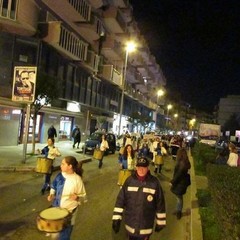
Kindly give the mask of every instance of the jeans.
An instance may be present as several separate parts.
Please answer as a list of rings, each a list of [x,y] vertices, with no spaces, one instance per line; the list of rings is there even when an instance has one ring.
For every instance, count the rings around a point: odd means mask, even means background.
[[[176,195],[177,199],[177,203],[176,208],[177,212],[182,212],[183,204],[183,195]]]
[[[68,226],[61,231],[59,236],[59,240],[70,240],[70,237],[73,229],[73,225],[70,225]]]

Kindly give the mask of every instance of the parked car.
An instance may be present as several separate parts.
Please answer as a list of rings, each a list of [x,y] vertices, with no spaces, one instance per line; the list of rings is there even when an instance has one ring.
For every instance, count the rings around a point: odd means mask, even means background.
[[[102,132],[95,132],[90,135],[90,136],[85,142],[85,143],[82,148],[84,154],[85,153],[89,153],[87,152],[93,153],[93,152],[97,145],[100,146],[101,140],[104,133]],[[110,151],[113,155],[115,153],[116,149],[116,138],[114,134],[110,133],[105,133],[106,135],[106,140],[107,140],[109,145],[109,149],[106,152],[107,155]]]

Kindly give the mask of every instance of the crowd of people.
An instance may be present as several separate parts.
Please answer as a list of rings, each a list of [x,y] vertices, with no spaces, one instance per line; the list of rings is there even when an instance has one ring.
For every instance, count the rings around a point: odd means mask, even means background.
[[[169,188],[176,198],[176,211],[174,212],[178,220],[182,219],[183,203],[183,197],[191,183],[190,169],[191,165],[188,156],[188,152],[189,144],[180,136],[161,136],[155,135],[151,137],[135,137],[126,132],[118,158],[119,174],[117,183],[120,187],[113,210],[112,223],[112,229],[117,235],[123,220],[127,235],[129,240],[149,240],[152,233],[161,231],[166,225],[166,209],[164,193],[158,175],[162,173],[164,162],[172,158],[174,166],[172,177],[169,183]],[[53,169],[51,165],[49,172],[45,174],[45,180],[41,192],[43,194],[49,190],[47,200],[52,202],[52,207],[60,207],[68,210],[69,214],[68,222],[64,228],[56,234],[46,233],[54,238],[61,240],[70,238],[80,200],[81,201],[86,201],[86,193],[82,177],[83,170],[81,163],[71,156],[67,156],[62,159],[61,167],[61,171],[51,183],[51,177]],[[238,166],[238,153],[234,144],[229,143],[227,147],[220,152],[216,160],[216,164],[227,164],[230,166]],[[61,155],[60,151],[54,145],[55,130],[51,129],[48,134],[47,146],[39,152],[45,157],[53,160]],[[99,147],[99,151],[103,153],[99,159],[99,168],[102,168],[104,153],[108,148],[108,143],[103,133]],[[79,135],[77,141],[74,136],[81,134],[80,130],[77,126],[73,131],[72,137],[74,138],[73,147],[74,149],[76,142],[79,146]],[[150,168],[151,163],[153,166],[153,173],[151,173]]]

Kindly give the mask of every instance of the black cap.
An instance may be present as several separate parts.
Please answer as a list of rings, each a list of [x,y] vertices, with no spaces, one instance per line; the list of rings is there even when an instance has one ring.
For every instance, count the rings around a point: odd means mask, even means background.
[[[141,157],[137,159],[137,161],[136,166],[139,167],[148,167],[149,166],[149,162],[147,158],[143,157]]]

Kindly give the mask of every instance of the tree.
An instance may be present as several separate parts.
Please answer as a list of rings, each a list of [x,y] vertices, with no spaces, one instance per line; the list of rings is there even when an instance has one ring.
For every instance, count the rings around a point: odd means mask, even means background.
[[[57,78],[52,76],[47,75],[46,73],[42,72],[39,71],[37,75],[36,82],[35,100],[33,104],[31,106],[31,110],[33,122],[33,126],[32,149],[32,154],[36,153],[35,152],[35,135],[36,121],[38,113],[41,109],[44,105],[45,106],[49,105],[52,101],[53,100],[58,98],[60,94],[59,89],[59,85],[60,85]]]

